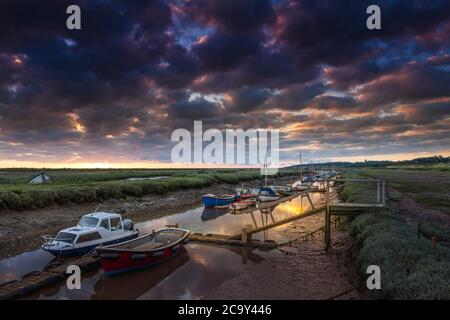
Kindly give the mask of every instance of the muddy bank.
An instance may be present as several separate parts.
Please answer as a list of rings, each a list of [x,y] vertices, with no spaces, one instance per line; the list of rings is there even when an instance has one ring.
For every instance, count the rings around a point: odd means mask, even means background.
[[[54,234],[61,229],[75,225],[81,216],[87,213],[92,212],[99,206],[98,202],[80,205],[55,206],[43,209],[33,210],[1,212],[0,217],[0,258],[9,257],[21,252],[36,248],[42,243],[41,236],[47,234]],[[225,184],[217,184],[208,187],[182,190],[161,195],[149,195],[139,198],[130,197],[122,200],[110,199],[101,204],[100,210],[121,213],[123,217],[130,218],[137,222],[153,219],[199,206],[201,202],[201,196],[207,193],[226,193],[233,192],[237,185]],[[272,179],[271,183],[278,184],[293,183],[295,176]],[[257,186],[260,181],[246,182],[245,187]]]
[[[314,240],[299,243],[285,249],[289,254],[282,256],[273,256],[267,257],[264,263],[250,266],[236,276],[228,279],[215,290],[204,298],[209,299],[323,299],[370,299],[368,292],[360,292],[353,282],[354,274],[354,263],[350,255],[352,240],[347,231],[343,230],[333,230],[333,249],[330,254],[325,254],[322,236]],[[308,217],[304,220],[291,223],[289,228],[284,231],[289,234],[292,239],[312,231],[323,225],[324,215]]]

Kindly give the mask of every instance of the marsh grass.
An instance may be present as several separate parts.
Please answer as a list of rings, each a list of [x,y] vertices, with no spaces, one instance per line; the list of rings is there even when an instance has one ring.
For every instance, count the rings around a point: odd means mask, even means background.
[[[357,268],[363,282],[367,277],[366,270],[369,265],[379,265],[382,273],[381,282],[381,290],[375,290],[374,294],[383,299],[450,299],[450,250],[446,247],[438,245],[433,249],[430,239],[426,237],[418,237],[417,228],[410,224],[401,216],[388,208],[382,212],[369,212],[356,217],[350,224],[351,233],[354,239],[354,247],[357,253],[356,258]],[[352,182],[345,182],[342,186],[341,194],[350,201],[359,202],[366,202],[370,190],[358,188],[357,184]],[[422,227],[422,233],[430,236],[437,236],[441,239],[450,239],[448,230],[438,227],[431,223],[424,223]],[[415,189],[412,185],[408,190]]]
[[[198,188],[207,186],[217,183],[225,183],[238,185],[239,183],[260,178],[259,170],[231,170],[212,170],[116,170],[82,170],[62,170],[48,171],[55,179],[54,183],[43,185],[30,185],[26,184],[29,175],[29,171],[7,172],[1,172],[3,178],[11,182],[0,186],[0,212],[7,210],[20,210],[42,208],[55,204],[63,205],[71,203],[81,204],[85,203],[98,202],[108,199],[123,199],[129,196],[138,197],[150,194],[163,194],[174,191],[190,188]],[[150,180],[130,181],[124,180],[130,177],[150,177],[153,176],[165,176],[169,178],[158,180]],[[280,170],[277,176],[296,174],[296,171]]]

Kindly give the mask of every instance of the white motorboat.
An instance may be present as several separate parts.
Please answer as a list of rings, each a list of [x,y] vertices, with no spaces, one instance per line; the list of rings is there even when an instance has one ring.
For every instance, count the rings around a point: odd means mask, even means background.
[[[134,229],[133,222],[128,219],[122,220],[121,214],[102,212],[96,212],[82,216],[77,226],[64,229],[59,232],[55,238],[48,235],[44,236],[45,243],[42,246],[43,249],[57,256],[66,256],[81,255],[89,252],[99,245],[110,245],[119,243],[133,239],[138,237],[139,231]]]

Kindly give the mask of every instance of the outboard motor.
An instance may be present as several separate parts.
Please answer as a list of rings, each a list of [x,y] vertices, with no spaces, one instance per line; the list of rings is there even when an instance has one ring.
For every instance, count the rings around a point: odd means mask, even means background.
[[[132,230],[134,229],[134,225],[133,221],[129,219],[126,219],[122,221],[124,230]]]

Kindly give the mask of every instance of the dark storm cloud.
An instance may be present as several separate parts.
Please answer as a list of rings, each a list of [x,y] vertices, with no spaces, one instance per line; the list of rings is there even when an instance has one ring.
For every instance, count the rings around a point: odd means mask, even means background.
[[[269,89],[261,88],[255,88],[247,87],[241,89],[234,92],[230,95],[232,100],[230,104],[230,110],[235,112],[239,112],[246,113],[254,110],[261,106],[272,94]]]
[[[260,27],[266,24],[273,24],[276,20],[276,13],[270,0],[250,0],[246,1],[236,0],[217,0],[213,1],[205,0],[192,0],[183,2],[182,7],[186,19],[196,21],[202,24],[211,24],[217,27],[218,29],[237,34],[248,33],[260,33]]]
[[[438,143],[439,135],[446,142],[450,93],[450,2],[445,0],[428,1],[414,0],[353,1],[337,0],[311,1],[227,0],[110,0],[45,0],[7,0],[0,3],[0,151],[2,158],[10,154],[29,154],[36,148],[45,149],[48,157],[67,158],[76,148],[89,154],[99,149],[113,158],[130,157],[133,150],[151,146],[155,151],[153,160],[167,159],[171,129],[181,127],[192,128],[192,120],[204,120],[204,127],[233,128],[288,128],[283,134],[283,144],[293,146],[314,141],[316,150],[339,148],[353,153],[392,152],[404,142],[403,150],[432,149],[446,144]],[[369,31],[366,27],[366,9],[369,4],[379,4],[382,10],[382,30]],[[82,10],[82,30],[69,31],[65,26],[68,4],[78,4]],[[148,155],[139,153],[133,159],[151,159]],[[370,141],[373,147],[364,147],[363,141]],[[431,141],[432,146],[425,146],[420,141]],[[73,144],[73,148],[64,147],[65,142]]]

